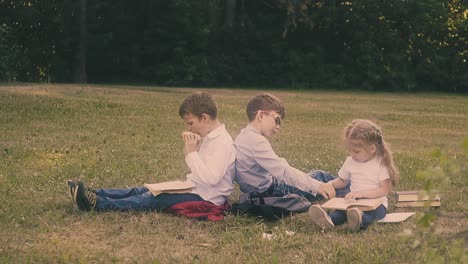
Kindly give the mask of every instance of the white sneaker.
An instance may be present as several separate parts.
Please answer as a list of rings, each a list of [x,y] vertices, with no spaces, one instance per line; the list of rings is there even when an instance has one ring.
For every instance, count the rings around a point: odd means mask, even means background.
[[[346,214],[347,218],[347,229],[350,231],[355,232],[359,231],[361,226],[362,220],[362,212],[357,208],[352,208],[348,210],[347,210]]]
[[[309,216],[313,223],[321,227],[322,229],[323,230],[332,228],[335,226],[332,221],[328,214],[318,205],[313,205],[309,210]]]

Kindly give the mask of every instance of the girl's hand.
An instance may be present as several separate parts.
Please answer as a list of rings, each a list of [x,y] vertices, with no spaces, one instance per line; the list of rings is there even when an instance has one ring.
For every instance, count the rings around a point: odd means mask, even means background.
[[[357,192],[349,192],[349,193],[345,195],[344,199],[347,200],[355,200],[361,198],[365,198],[361,193],[356,191]]]

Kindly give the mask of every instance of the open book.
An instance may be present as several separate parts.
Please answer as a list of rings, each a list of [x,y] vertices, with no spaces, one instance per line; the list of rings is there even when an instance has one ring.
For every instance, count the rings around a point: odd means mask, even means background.
[[[190,193],[191,191],[195,186],[191,181],[173,181],[169,182],[166,182],[153,184],[149,184],[145,183],[144,186],[150,190],[154,196],[156,196],[162,193]]]
[[[362,211],[369,211],[374,210],[384,202],[385,198],[386,197],[382,197],[380,198],[368,199],[346,200],[343,198],[333,198],[329,200],[323,204],[321,206],[326,209],[345,210],[355,207],[359,208]]]

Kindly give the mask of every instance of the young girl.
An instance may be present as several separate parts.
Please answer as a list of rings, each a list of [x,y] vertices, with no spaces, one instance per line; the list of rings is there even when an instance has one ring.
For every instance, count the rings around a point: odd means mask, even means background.
[[[338,173],[338,178],[332,181],[334,188],[338,189],[342,188],[351,182],[350,188],[350,192],[346,194],[345,199],[376,198],[382,198],[382,204],[373,211],[362,212],[356,208],[348,209],[347,211],[337,210],[329,215],[318,205],[311,206],[309,213],[313,222],[324,229],[331,228],[337,225],[344,224],[347,220],[347,228],[351,231],[356,231],[367,228],[373,222],[382,219],[386,214],[388,205],[386,196],[399,178],[399,173],[394,164],[392,152],[384,140],[381,130],[377,125],[368,120],[357,119],[345,128],[345,142],[349,155],[342,166]]]

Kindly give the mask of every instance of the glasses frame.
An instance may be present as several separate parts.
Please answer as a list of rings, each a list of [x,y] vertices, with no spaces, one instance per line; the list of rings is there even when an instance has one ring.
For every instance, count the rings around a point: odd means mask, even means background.
[[[255,113],[260,113],[262,112],[268,115],[269,116],[273,116],[274,118],[274,119],[276,126],[277,126],[281,127],[282,123],[281,115],[280,117],[279,115],[272,112],[265,111],[261,110],[258,111],[254,112]]]

